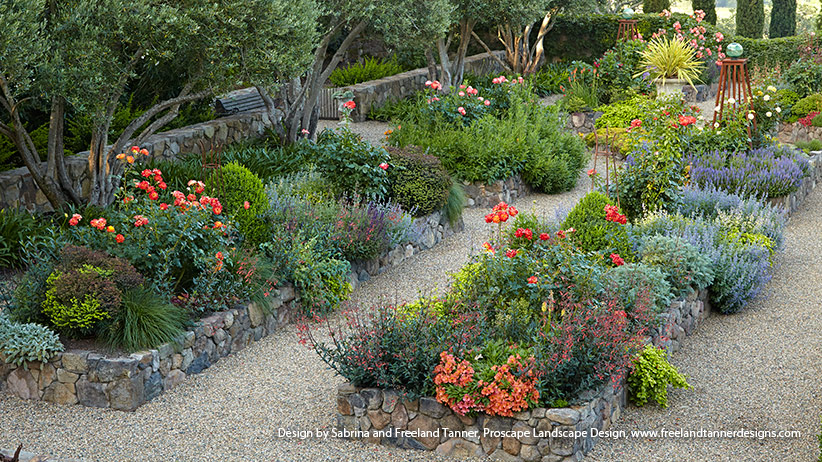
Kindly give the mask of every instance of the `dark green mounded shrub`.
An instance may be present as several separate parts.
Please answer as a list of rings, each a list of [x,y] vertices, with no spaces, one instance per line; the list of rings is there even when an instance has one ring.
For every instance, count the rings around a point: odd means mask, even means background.
[[[588,194],[573,208],[563,223],[563,228],[568,229],[572,228],[577,230],[571,234],[571,239],[577,247],[586,251],[603,252],[607,254],[616,253],[626,261],[631,261],[635,258],[632,244],[626,225],[606,220],[606,207],[614,205],[606,195],[595,191]]]
[[[19,366],[32,361],[46,362],[56,353],[63,350],[63,346],[57,335],[46,327],[33,323],[18,323],[10,320],[5,313],[0,312],[0,353],[5,356],[5,362],[15,364]]]
[[[154,291],[143,287],[139,287],[125,292],[122,297],[122,307],[107,324],[101,333],[102,340],[113,347],[125,349],[130,352],[156,347],[172,340],[183,332],[183,326],[187,319],[185,309],[163,301]]]
[[[714,272],[711,260],[702,254],[699,249],[680,238],[657,235],[646,238],[640,249],[640,261],[647,265],[657,267],[665,273],[668,281],[671,285],[676,297],[685,296],[692,288],[705,289],[714,280]]]
[[[764,28],[764,4],[763,0],[737,0],[737,11],[744,14],[736,14],[736,35],[758,39],[762,39]]]
[[[647,14],[650,13],[659,13],[665,10],[670,10],[671,6],[670,0],[643,0],[643,12]]]
[[[413,211],[414,216],[418,217],[427,215],[435,211],[439,211],[446,203],[452,182],[450,177],[437,157],[427,154],[423,148],[409,145],[403,148],[387,147],[390,157],[390,166],[387,170],[390,183],[390,196],[393,201],[399,203],[406,211]]]
[[[247,244],[255,247],[268,239],[270,233],[265,220],[261,217],[269,208],[268,200],[263,183],[260,178],[245,167],[235,162],[221,166],[221,202],[225,211],[236,219],[240,232],[244,237]]]

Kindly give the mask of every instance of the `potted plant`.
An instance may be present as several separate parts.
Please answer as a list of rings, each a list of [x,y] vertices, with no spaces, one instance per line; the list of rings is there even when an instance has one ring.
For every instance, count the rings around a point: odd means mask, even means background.
[[[681,93],[683,87],[686,83],[694,88],[694,80],[697,80],[705,64],[697,58],[695,50],[686,42],[676,39],[670,39],[665,36],[652,41],[642,53],[640,64],[643,70],[635,75],[638,76],[648,72],[657,86],[657,94],[659,98],[672,93]]]

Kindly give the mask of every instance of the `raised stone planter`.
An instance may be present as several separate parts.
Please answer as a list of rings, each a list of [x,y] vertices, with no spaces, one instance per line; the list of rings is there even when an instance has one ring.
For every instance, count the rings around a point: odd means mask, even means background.
[[[518,174],[505,180],[502,180],[489,184],[478,182],[471,183],[467,182],[463,182],[464,189],[467,199],[467,207],[492,207],[502,201],[509,202],[517,198],[525,196],[531,193],[531,189],[522,179]]]
[[[797,142],[808,142],[812,140],[822,140],[822,127],[807,127],[797,122],[792,124],[786,123],[780,124],[777,137],[780,142],[794,144]]]
[[[593,132],[595,129],[596,120],[603,115],[603,112],[597,111],[587,111],[585,112],[577,112],[569,114],[566,124],[566,128],[576,133],[587,134]]]
[[[370,277],[383,273],[389,268],[400,264],[406,259],[421,252],[431,249],[445,238],[456,233],[464,230],[464,223],[462,219],[452,228],[446,216],[440,212],[435,212],[427,216],[416,218],[414,222],[414,228],[409,239],[405,242],[397,245],[378,258],[373,260],[352,262],[349,279],[354,290],[360,283],[370,279]]]
[[[615,386],[607,385],[601,389],[589,392],[582,397],[582,403],[565,408],[537,408],[518,413],[511,417],[480,415],[473,417],[458,415],[432,398],[427,397],[405,402],[395,390],[364,389],[345,384],[338,388],[336,426],[337,434],[344,438],[406,449],[428,450],[459,458],[490,456],[500,460],[535,462],[540,461],[576,462],[589,452],[600,437],[611,437],[609,430],[626,404],[626,388],[624,382]],[[695,329],[710,313],[706,291],[693,292],[687,297],[673,302],[665,313],[660,316],[660,326],[647,340],[672,352],[678,350],[681,341]]]
[[[810,171],[809,177],[804,179],[798,190],[786,196],[768,199],[768,202],[774,206],[778,206],[784,209],[788,215],[796,211],[802,201],[816,186],[819,180],[822,179],[822,151],[813,152],[813,156],[809,159]]]
[[[258,305],[252,304],[216,313],[199,321],[194,329],[188,331],[176,342],[163,344],[157,349],[135,353],[128,356],[112,357],[92,351],[71,350],[59,353],[46,363],[31,362],[22,367],[0,361],[0,388],[23,399],[41,400],[66,405],[78,404],[86,406],[132,411],[161,393],[178,385],[191,375],[199,373],[221,358],[245,348],[250,342],[259,340],[289,322],[300,301],[292,285],[286,284],[278,288],[279,296],[273,300],[273,312],[265,313]]]
[[[366,82],[351,86],[336,89],[342,91],[349,90],[353,92],[357,106],[352,115],[352,119],[356,122],[361,122],[365,120],[369,111],[373,107],[379,107],[390,101],[397,101],[425,88],[424,84],[428,77],[428,68],[420,68],[380,79]],[[482,53],[465,58],[465,72],[477,75],[483,75],[493,73],[502,72],[502,69],[497,61],[486,53]],[[504,59],[504,52],[495,50],[494,54],[500,59]],[[339,104],[332,101],[327,104]]]

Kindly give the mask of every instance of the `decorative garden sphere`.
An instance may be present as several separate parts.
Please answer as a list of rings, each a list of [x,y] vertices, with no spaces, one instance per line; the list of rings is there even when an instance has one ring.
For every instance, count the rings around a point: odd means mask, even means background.
[[[634,11],[633,9],[629,7],[625,7],[622,12],[622,17],[627,20],[632,19],[633,15],[634,15]]]
[[[737,42],[733,42],[728,44],[726,48],[726,55],[733,58],[737,58],[741,56],[743,52],[743,46]]]

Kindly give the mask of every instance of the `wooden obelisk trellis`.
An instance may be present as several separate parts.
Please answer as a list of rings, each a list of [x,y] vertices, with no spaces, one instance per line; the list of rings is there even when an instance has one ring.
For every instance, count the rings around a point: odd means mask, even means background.
[[[619,26],[618,30],[617,41],[624,40],[633,40],[638,34],[637,26],[638,20],[632,19],[619,19]]]
[[[730,105],[731,112],[735,112],[737,108],[744,108],[746,105],[753,114],[753,103],[750,79],[747,69],[747,59],[743,58],[726,58],[721,61],[719,83],[712,126],[716,128],[716,123],[722,121],[725,111],[725,107],[729,100],[734,99]],[[752,124],[747,124],[748,138],[752,140],[752,135],[757,129],[755,117],[751,120]]]
[[[614,182],[617,205],[620,207],[618,183],[618,170],[615,157],[615,145],[618,132],[614,133],[612,138],[610,134],[610,129],[606,127],[606,133],[604,141],[601,145],[597,129],[593,130],[595,144],[594,147],[594,157],[593,170],[596,172],[598,157],[603,155],[605,163],[605,191],[610,196],[610,176],[611,170],[609,160],[610,157],[613,167]],[[594,185],[592,181],[591,191],[593,191]]]

